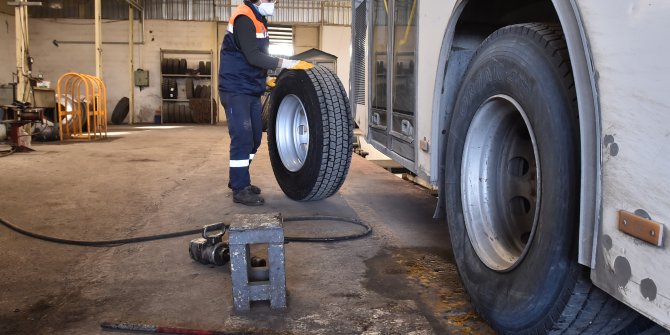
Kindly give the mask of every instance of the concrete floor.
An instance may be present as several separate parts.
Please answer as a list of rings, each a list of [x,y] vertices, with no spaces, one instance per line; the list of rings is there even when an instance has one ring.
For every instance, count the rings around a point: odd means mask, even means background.
[[[35,152],[0,158],[0,217],[43,234],[83,240],[112,239],[189,229],[226,219],[230,214],[279,212],[286,216],[311,215],[336,215],[359,218],[374,227],[373,235],[366,239],[328,244],[289,243],[286,247],[288,310],[272,311],[267,303],[255,303],[250,313],[233,312],[229,267],[208,267],[191,261],[187,251],[188,242],[196,236],[108,248],[91,248],[60,245],[29,239],[0,226],[0,334],[101,334],[100,323],[106,321],[228,331],[252,331],[259,334],[488,334],[494,333],[473,311],[457,275],[445,223],[431,219],[436,200],[428,191],[395,176],[356,155],[342,190],[325,201],[305,203],[291,201],[281,192],[273,176],[265,143],[252,166],[252,181],[263,189],[266,205],[258,208],[233,204],[227,184],[228,142],[226,126],[147,127],[111,127],[110,139],[97,142],[69,142],[65,144],[34,144]],[[286,236],[346,233],[357,228],[329,222],[286,223]]]

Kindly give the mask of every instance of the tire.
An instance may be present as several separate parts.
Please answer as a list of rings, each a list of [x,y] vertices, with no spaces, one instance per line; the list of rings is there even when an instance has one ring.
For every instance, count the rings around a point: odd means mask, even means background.
[[[161,72],[162,74],[166,74],[167,73],[167,69],[168,59],[165,58],[161,60]]]
[[[179,60],[177,59],[171,59],[171,74],[179,74]]]
[[[82,131],[88,131],[88,115],[89,115],[86,102],[80,102],[81,110],[81,117]],[[91,104],[91,109],[94,108]]]
[[[203,98],[210,99],[211,99],[211,85],[205,85],[203,89]]]
[[[194,90],[193,79],[191,78],[187,78],[185,81],[185,90],[186,98],[188,99],[192,99],[194,96]]]
[[[186,74],[187,67],[187,63],[186,59],[180,59],[179,62],[179,73],[182,74]]]
[[[174,65],[173,60],[174,59],[170,58],[168,59],[167,60],[167,68],[166,73],[169,74],[174,74],[174,68],[173,70]]]
[[[167,123],[171,123],[173,122],[172,118],[171,107],[171,103],[168,103],[166,106],[166,120],[163,122]]]
[[[206,75],[206,69],[205,62],[203,61],[199,61],[198,67],[198,71],[199,75]]]
[[[162,83],[161,84],[161,90],[163,99],[167,99],[168,97],[168,79],[163,79]]]
[[[190,106],[185,105],[184,107],[184,111],[186,116],[186,122],[189,123],[194,123],[193,116],[191,111],[189,107]]]
[[[353,146],[353,122],[346,92],[336,75],[325,67],[317,66],[310,70],[298,71],[285,70],[279,75],[276,86],[272,93],[272,101],[268,134],[270,158],[275,176],[282,190],[289,198],[299,201],[312,201],[324,199],[336,193],[344,182],[350,165]],[[303,135],[298,134],[298,128],[303,129]],[[301,144],[297,144],[300,139],[304,140]]]
[[[576,98],[567,49],[560,26],[540,24],[522,24],[501,28],[486,39],[476,52],[466,71],[450,123],[445,158],[445,198],[450,236],[458,269],[473,306],[499,334],[542,334],[547,333],[612,334],[625,327],[635,319],[636,313],[592,285],[589,279],[588,270],[577,263],[579,208],[579,134]]]
[[[129,98],[125,97],[123,97],[117,104],[114,109],[111,118],[112,123],[117,125],[122,124],[129,112]]]
[[[212,75],[211,68],[211,61],[207,61],[205,64],[205,70],[206,74],[211,76]]]
[[[170,103],[165,103],[164,108],[163,114],[163,118],[162,122],[165,123],[169,123],[171,122],[170,115]]]
[[[174,79],[168,79],[168,95],[169,99],[177,99],[178,97],[178,88],[177,81]]]
[[[271,105],[270,96],[272,96],[268,93],[265,93],[261,98],[262,110],[261,119],[262,117],[263,132],[267,132],[271,110]]]
[[[168,106],[169,121],[170,123],[174,123],[176,122],[175,117],[174,108],[174,104],[172,103],[171,102]]]

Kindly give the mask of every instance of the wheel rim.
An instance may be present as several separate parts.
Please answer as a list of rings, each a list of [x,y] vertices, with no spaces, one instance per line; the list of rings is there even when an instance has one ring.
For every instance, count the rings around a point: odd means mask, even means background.
[[[284,166],[291,172],[295,172],[301,169],[305,162],[307,156],[310,138],[309,133],[309,126],[306,111],[302,102],[297,96],[292,94],[284,97],[279,106],[276,121],[276,132],[275,136],[279,155]]]
[[[537,226],[541,192],[539,156],[535,136],[527,116],[520,104],[507,95],[498,95],[490,98],[480,106],[474,117],[467,134],[463,153],[461,183],[462,192],[461,196],[466,230],[476,253],[484,264],[495,271],[509,271],[515,268],[527,254]]]

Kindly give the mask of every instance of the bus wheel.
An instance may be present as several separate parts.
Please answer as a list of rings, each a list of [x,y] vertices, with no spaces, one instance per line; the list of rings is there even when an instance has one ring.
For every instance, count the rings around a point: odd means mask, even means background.
[[[623,328],[635,318],[635,313],[591,284],[587,269],[577,263],[579,208],[579,138],[576,96],[566,44],[560,26],[534,23],[509,26],[497,30],[484,41],[473,57],[463,80],[449,128],[446,156],[445,188],[447,216],[453,248],[460,274],[474,306],[497,332],[507,334],[541,334],[557,331],[579,330],[579,334],[612,334]]]

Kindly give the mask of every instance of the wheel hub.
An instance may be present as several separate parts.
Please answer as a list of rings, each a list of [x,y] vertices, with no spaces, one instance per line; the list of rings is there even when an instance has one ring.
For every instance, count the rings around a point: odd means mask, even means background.
[[[306,111],[302,102],[296,95],[291,94],[284,97],[279,106],[276,121],[276,130],[275,134],[278,152],[282,162],[286,169],[292,172],[300,170],[304,164],[307,156],[310,138],[309,131],[309,126]]]
[[[463,153],[461,183],[461,195],[466,229],[470,240],[480,260],[491,269],[498,271],[510,271],[520,263],[527,253],[537,225],[541,191],[539,156],[534,134],[526,114],[520,105],[511,97],[504,95],[498,95],[490,98],[480,106],[473,119],[467,134]]]

